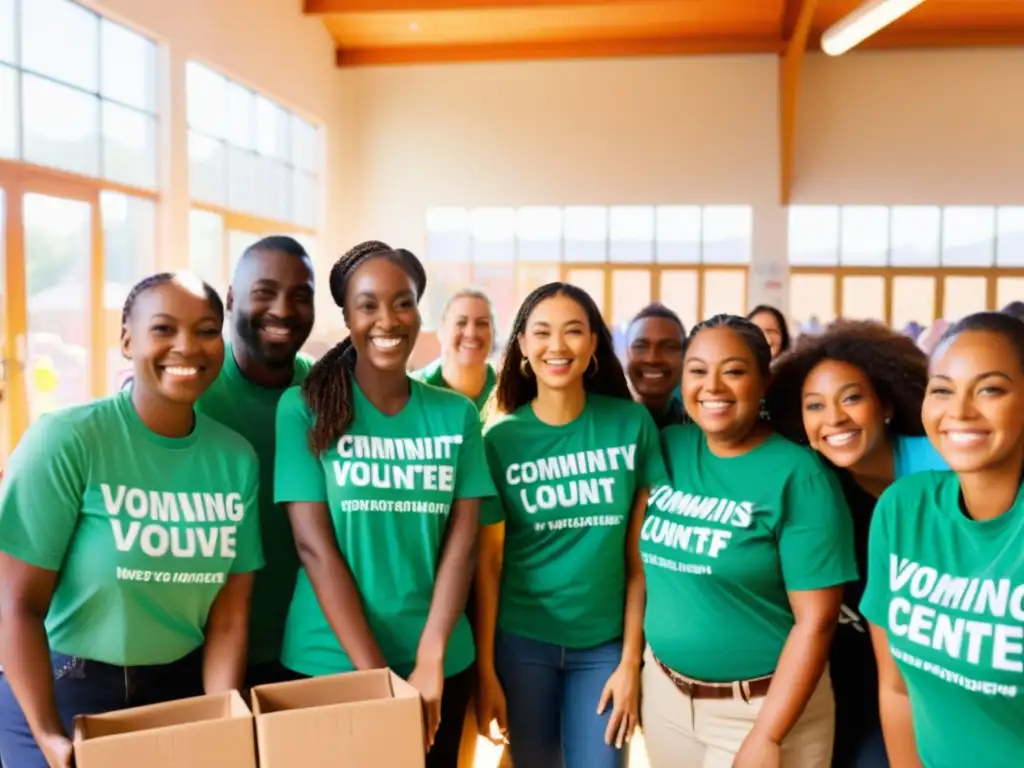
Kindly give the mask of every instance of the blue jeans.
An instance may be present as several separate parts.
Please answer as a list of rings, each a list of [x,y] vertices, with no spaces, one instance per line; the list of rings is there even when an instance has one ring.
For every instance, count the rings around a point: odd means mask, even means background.
[[[495,666],[507,700],[509,747],[513,765],[534,768],[626,768],[627,748],[620,750],[605,743],[605,735],[612,709],[610,703],[600,717],[596,712],[604,686],[621,661],[622,639],[587,649],[569,649],[498,631],[495,644]]]
[[[201,669],[201,649],[174,663],[156,666],[127,668],[51,652],[51,661],[57,707],[65,732],[71,736],[73,716],[80,714],[96,714],[202,694]],[[12,768],[47,768],[47,764],[35,742],[20,706],[5,676],[0,675],[0,762]]]

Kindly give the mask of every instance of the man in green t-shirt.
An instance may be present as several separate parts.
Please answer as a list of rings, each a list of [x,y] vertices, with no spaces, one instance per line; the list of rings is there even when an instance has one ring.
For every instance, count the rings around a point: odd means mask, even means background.
[[[287,513],[274,500],[275,415],[279,398],[288,387],[302,383],[313,362],[298,353],[312,331],[314,320],[314,273],[310,257],[299,243],[286,235],[263,238],[248,248],[239,260],[227,297],[227,307],[231,314],[231,334],[222,371],[216,381],[197,403],[198,409],[242,435],[253,445],[260,463],[259,507],[266,566],[255,576],[250,623],[247,686],[279,681],[292,676],[279,663],[284,627],[299,564]]]

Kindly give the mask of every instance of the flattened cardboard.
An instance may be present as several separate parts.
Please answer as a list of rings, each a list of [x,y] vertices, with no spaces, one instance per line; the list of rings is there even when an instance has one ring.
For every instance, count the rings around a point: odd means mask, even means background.
[[[237,691],[227,693],[198,697],[97,715],[77,716],[74,721],[74,747],[76,768],[257,768],[252,714]]]
[[[337,768],[342,765],[346,768],[423,768],[425,764],[424,731],[422,704],[418,691],[406,681],[389,670],[383,669],[340,674],[255,687],[251,690],[261,768]]]

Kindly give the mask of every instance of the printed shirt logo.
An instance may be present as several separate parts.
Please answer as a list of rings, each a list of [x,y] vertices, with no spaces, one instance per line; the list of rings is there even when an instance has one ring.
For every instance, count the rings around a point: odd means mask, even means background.
[[[331,470],[337,487],[351,490],[357,497],[341,499],[340,505],[343,512],[392,512],[426,514],[448,514],[455,489],[455,447],[463,443],[463,435],[454,435],[413,438],[384,438],[346,434],[337,442],[337,458],[330,460]],[[379,494],[369,493],[373,498],[363,498],[364,490],[397,492],[430,492],[443,495],[447,500],[443,502],[425,500],[421,497],[413,499],[381,498]]]
[[[700,556],[702,562],[681,562],[674,558],[660,556],[648,551],[642,552],[645,563],[670,570],[701,575],[712,575],[712,563],[727,549],[733,537],[734,529],[749,529],[753,521],[754,503],[749,501],[736,501],[724,498],[705,496],[678,491],[667,485],[661,485],[652,490],[648,503],[648,513],[641,531],[641,548],[648,549],[654,544],[683,553]],[[712,524],[696,524],[694,520]]]
[[[509,465],[504,473],[508,492],[513,494],[518,506],[532,519],[530,523],[535,532],[597,527],[615,527],[625,522],[631,500],[619,492],[620,480],[636,471],[636,443],[599,449],[585,450]],[[600,507],[591,514],[562,517],[561,511],[587,507]],[[622,514],[607,514],[612,510],[621,510]]]
[[[100,488],[117,553],[141,553],[145,559],[209,560],[218,559],[233,561],[236,555],[238,527],[246,514],[240,493],[179,492],[161,491],[101,483]],[[117,566],[118,580],[184,583],[224,583],[224,574],[219,571],[206,573],[167,571]]]
[[[889,558],[890,596],[887,621],[892,653],[902,663],[920,669],[966,689],[990,695],[1017,696],[1018,684],[1006,684],[1015,677],[1024,674],[1024,584],[1014,584],[1009,578],[997,579],[959,576],[940,572],[932,567],[890,553]],[[977,678],[959,673],[915,655],[910,645],[920,646],[927,655],[948,659],[977,669]],[[985,677],[1001,679],[997,683]]]

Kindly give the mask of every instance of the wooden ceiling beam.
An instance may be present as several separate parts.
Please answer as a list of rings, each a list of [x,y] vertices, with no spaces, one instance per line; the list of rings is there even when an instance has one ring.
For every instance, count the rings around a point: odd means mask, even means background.
[[[703,55],[749,53],[781,53],[783,44],[776,38],[772,37],[592,39],[542,42],[538,41],[486,44],[423,45],[390,47],[338,48],[336,52],[336,63],[340,67],[417,64],[453,63],[653,56]]]
[[[782,39],[786,40],[790,40],[795,30],[801,6],[801,0],[784,0],[782,16],[780,22],[780,31]]]
[[[819,0],[801,0],[799,11],[793,33],[789,38],[779,62],[779,100],[780,180],[780,204],[788,205],[791,198],[793,179],[793,170],[796,148],[796,123],[800,77],[808,40],[813,24],[814,16]]]
[[[389,12],[415,13],[445,11],[498,10],[529,8],[608,5],[627,5],[634,0],[304,0],[304,10],[306,14],[319,15],[354,13]]]

